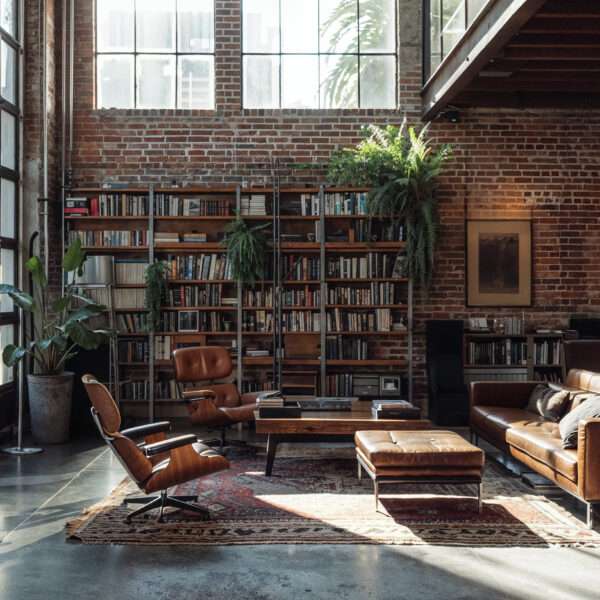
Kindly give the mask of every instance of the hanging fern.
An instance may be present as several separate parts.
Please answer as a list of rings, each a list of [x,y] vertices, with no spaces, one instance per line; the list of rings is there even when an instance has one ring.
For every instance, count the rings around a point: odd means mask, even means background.
[[[443,170],[443,164],[451,155],[451,148],[445,145],[434,155],[425,138],[427,126],[417,135],[413,127],[408,127],[408,136],[404,135],[406,119],[400,128],[391,125],[384,129],[374,125],[365,126],[361,134],[364,139],[359,143],[356,149],[348,148],[333,153],[329,175],[336,182],[354,185],[365,185],[370,187],[366,200],[366,208],[370,218],[390,219],[391,224],[402,223],[406,232],[406,251],[411,276],[427,291],[433,274],[438,225],[438,214],[435,187],[436,178]]]
[[[232,278],[237,281],[239,285],[245,285],[254,286],[255,281],[264,279],[264,266],[268,258],[268,240],[263,231],[269,224],[265,224],[249,227],[240,215],[239,211],[236,211],[236,219],[227,225],[223,244],[226,246],[227,256],[230,262]]]
[[[161,308],[163,301],[168,295],[167,275],[168,271],[168,265],[163,261],[158,261],[149,265],[146,270],[145,277],[145,285],[144,305],[148,312],[148,322],[143,330],[155,332],[160,329],[161,321]]]

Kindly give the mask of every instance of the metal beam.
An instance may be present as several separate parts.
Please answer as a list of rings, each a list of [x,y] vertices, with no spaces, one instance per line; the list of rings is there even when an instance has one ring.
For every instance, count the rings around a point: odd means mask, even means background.
[[[425,85],[422,91],[422,120],[430,120],[464,88],[494,56],[496,56],[517,31],[544,5],[545,0],[498,0],[482,18],[470,35],[464,37],[447,57],[444,62]]]

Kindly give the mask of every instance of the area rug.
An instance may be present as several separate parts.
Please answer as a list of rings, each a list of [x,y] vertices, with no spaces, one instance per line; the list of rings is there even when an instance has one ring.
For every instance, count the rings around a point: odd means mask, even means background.
[[[132,509],[120,504],[128,494],[140,495],[138,488],[127,479],[104,500],[67,525],[67,538],[89,544],[168,545],[305,544],[373,544],[525,547],[530,546],[583,546],[600,547],[600,533],[586,529],[583,523],[546,498],[532,493],[514,476],[497,463],[488,460],[484,475],[484,504],[482,513],[478,514],[474,487],[447,485],[421,485],[383,486],[379,511],[375,510],[373,486],[368,476],[358,483],[356,460],[325,448],[300,452],[288,452],[276,457],[272,477],[264,476],[265,457],[253,450],[230,455],[231,469],[178,487],[175,494],[199,494],[198,503],[210,510],[210,519],[205,521],[199,515],[186,511],[165,512],[165,523],[157,523],[154,511],[133,519],[129,525],[124,522],[125,514]]]

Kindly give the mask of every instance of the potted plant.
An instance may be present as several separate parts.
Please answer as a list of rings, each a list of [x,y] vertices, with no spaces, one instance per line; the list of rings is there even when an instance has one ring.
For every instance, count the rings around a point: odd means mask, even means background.
[[[438,224],[438,212],[435,192],[437,175],[442,172],[444,163],[451,155],[451,148],[443,145],[437,153],[432,152],[425,137],[427,126],[417,135],[413,127],[408,127],[408,136],[404,133],[406,126],[406,119],[400,128],[391,125],[384,129],[374,125],[366,126],[361,133],[363,139],[355,149],[349,148],[334,152],[330,165],[329,176],[336,182],[370,187],[366,200],[366,207],[369,218],[390,219],[390,225],[401,223],[406,232],[406,254],[410,276],[426,291],[429,287],[433,273]]]
[[[239,211],[236,211],[236,219],[226,226],[223,244],[226,248],[227,255],[230,265],[232,278],[237,281],[238,285],[245,285],[254,286],[255,281],[264,279],[264,268],[268,255],[268,240],[263,231],[269,224],[261,224],[250,228],[240,215]]]
[[[144,303],[145,307],[148,311],[148,322],[144,329],[153,332],[160,330],[162,319],[161,307],[168,294],[168,286],[167,281],[168,265],[163,261],[155,261],[147,267],[145,275],[145,288]]]
[[[30,272],[34,288],[33,297],[8,284],[0,284],[0,292],[8,295],[16,306],[30,313],[34,321],[34,339],[27,340],[25,348],[10,343],[3,349],[2,358],[5,365],[12,368],[27,355],[33,356],[37,373],[28,374],[28,383],[31,426],[34,442],[42,444],[61,443],[67,441],[69,432],[73,379],[74,373],[65,371],[66,360],[76,355],[76,348],[93,349],[98,347],[103,334],[108,334],[108,330],[91,328],[85,321],[104,312],[106,307],[78,293],[76,287],[77,277],[83,275],[82,266],[85,259],[85,252],[81,250],[81,241],[76,239],[65,254],[62,264],[63,271],[73,274],[72,284],[66,288],[65,295],[53,301],[49,297],[48,280],[40,259],[36,256],[31,257],[24,267]],[[76,309],[71,308],[76,300],[79,305]]]

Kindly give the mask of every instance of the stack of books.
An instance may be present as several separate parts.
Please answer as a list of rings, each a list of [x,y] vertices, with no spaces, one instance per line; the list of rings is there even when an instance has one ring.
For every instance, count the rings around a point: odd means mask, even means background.
[[[64,206],[64,214],[67,216],[85,216],[89,215],[89,203],[87,198],[66,198]]]
[[[173,232],[154,232],[154,245],[162,245],[166,244],[179,243],[179,238],[177,233]]]
[[[252,194],[252,195],[241,198],[241,214],[249,216],[266,216],[266,196],[263,194]]]
[[[207,239],[207,235],[204,231],[204,233],[187,233],[183,234],[183,242],[190,243],[206,243]]]
[[[393,400],[379,399],[377,400],[373,400],[372,412],[372,416],[377,419],[416,419],[420,418],[420,409],[409,402],[405,400]]]
[[[275,391],[271,391],[259,395],[257,399],[257,403],[259,407],[273,406],[280,407],[284,406],[284,399],[279,392]]]
[[[248,347],[245,351],[245,355],[248,357],[269,357],[271,352],[267,349],[252,348]]]

